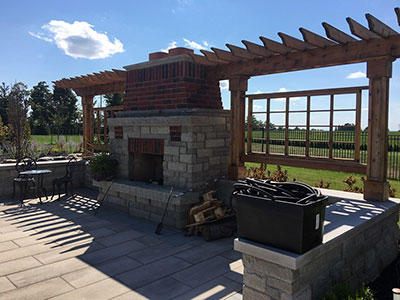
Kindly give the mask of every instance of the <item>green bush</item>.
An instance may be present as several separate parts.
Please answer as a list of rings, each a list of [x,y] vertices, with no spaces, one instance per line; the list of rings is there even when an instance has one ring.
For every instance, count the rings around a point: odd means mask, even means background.
[[[89,166],[93,179],[97,180],[98,181],[111,181],[115,177],[117,173],[118,162],[115,158],[105,153],[103,153],[97,156],[96,156],[90,161]]]

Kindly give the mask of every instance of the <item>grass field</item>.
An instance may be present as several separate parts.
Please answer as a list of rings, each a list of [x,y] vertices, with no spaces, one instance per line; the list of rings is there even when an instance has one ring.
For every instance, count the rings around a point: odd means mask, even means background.
[[[337,190],[342,190],[348,186],[343,181],[350,176],[357,178],[356,186],[362,187],[363,185],[361,179],[363,175],[359,174],[354,174],[350,173],[321,170],[308,169],[302,168],[281,166],[283,170],[287,170],[289,179],[287,180],[292,181],[294,177],[298,182],[302,182],[308,184],[312,186],[318,185],[318,184],[322,178],[325,183],[330,183],[330,188]],[[389,180],[391,187],[397,189],[397,197],[400,197],[400,180]],[[272,172],[276,170],[276,165],[268,165],[267,169]],[[248,168],[252,166],[258,166],[261,164],[255,163],[246,163],[246,167]]]
[[[32,142],[33,141],[34,141],[40,144],[46,144],[51,145],[49,144],[55,145],[57,141],[57,136],[55,135],[31,135]],[[80,143],[82,140],[82,136],[78,135],[60,135],[60,139],[64,142],[74,141],[75,142]]]

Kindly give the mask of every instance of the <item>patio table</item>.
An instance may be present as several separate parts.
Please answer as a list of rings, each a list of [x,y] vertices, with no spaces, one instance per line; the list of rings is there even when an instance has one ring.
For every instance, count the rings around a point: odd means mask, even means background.
[[[41,204],[42,204],[41,198],[41,194],[45,194],[44,195],[47,201],[47,193],[46,189],[43,185],[44,179],[44,175],[52,173],[52,172],[53,171],[44,169],[45,170],[30,170],[19,173],[22,175],[34,176],[37,177],[37,180],[35,184],[35,188],[37,196],[38,197]]]

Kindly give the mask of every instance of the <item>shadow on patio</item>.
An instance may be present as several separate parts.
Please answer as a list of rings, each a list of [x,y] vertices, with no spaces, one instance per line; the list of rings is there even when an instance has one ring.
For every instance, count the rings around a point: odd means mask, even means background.
[[[8,199],[0,200],[0,241],[0,299],[17,299],[27,297],[34,299],[46,299],[50,298],[67,299],[241,299],[242,277],[243,269],[240,254],[233,250],[233,240],[229,238],[208,243],[197,237],[186,237],[180,232],[164,228],[161,235],[153,234],[157,224],[103,207],[96,216],[92,215],[97,207],[96,192],[88,189],[81,189],[74,199],[64,198],[59,201],[48,201],[41,205],[35,200],[27,201],[25,208],[18,207],[15,202]]]

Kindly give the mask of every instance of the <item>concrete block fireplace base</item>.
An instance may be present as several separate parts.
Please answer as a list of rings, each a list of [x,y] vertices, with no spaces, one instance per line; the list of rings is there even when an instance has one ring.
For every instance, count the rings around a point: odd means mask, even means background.
[[[101,200],[111,184],[108,194],[105,200],[104,205],[113,207],[126,212],[132,215],[156,222],[160,222],[165,209],[170,191],[170,187],[157,185],[138,181],[120,180],[113,182],[99,181],[93,181],[93,185],[99,187],[99,194]],[[190,209],[194,204],[199,202],[199,194],[194,192],[186,192],[180,189],[174,189],[167,211],[164,221],[164,225],[180,229],[187,225],[188,214]]]

